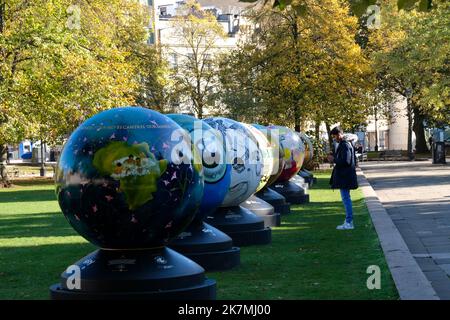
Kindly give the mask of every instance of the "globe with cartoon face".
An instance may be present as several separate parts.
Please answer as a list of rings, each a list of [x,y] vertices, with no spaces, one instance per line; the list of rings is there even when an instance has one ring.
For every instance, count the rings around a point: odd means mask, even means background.
[[[216,130],[222,135],[226,150],[226,161],[232,166],[231,175],[231,182],[224,200],[221,206],[226,207],[236,206],[248,199],[257,189],[260,183],[262,176],[263,161],[262,156],[255,139],[248,129],[238,122],[230,119],[219,117],[210,118],[203,120],[211,127]]]
[[[302,141],[296,132],[286,127],[280,126],[269,126],[269,129],[278,137],[280,146],[281,146],[284,157],[285,164],[281,173],[276,182],[282,182],[287,181],[299,172],[303,164],[305,156],[305,147]]]
[[[206,122],[187,115],[179,114],[169,114],[168,117],[172,119],[190,134],[192,142],[192,149],[198,151],[202,160],[204,175],[204,179],[205,183],[203,200],[194,220],[202,221],[206,215],[211,214],[215,209],[221,205],[228,191],[231,180],[231,164],[226,164],[226,152],[222,137],[217,130],[212,129]]]
[[[258,147],[262,157],[263,166],[261,180],[256,192],[260,191],[261,189],[265,187],[274,171],[275,161],[278,157],[278,153],[279,149],[269,142],[269,141],[264,133],[253,126],[248,124],[242,123],[243,127],[244,125],[252,135],[257,142]]]
[[[273,155],[271,156],[273,163],[271,167],[272,169],[269,176],[268,180],[265,185],[267,187],[271,185],[276,182],[278,178],[281,174],[284,168],[285,163],[284,156],[284,152],[279,142],[279,137],[276,130],[272,132],[268,127],[258,124],[252,124],[252,126],[262,133],[266,138],[269,144],[270,151]]]
[[[62,211],[69,223],[79,234],[92,243],[104,249],[144,249],[164,246],[179,234],[192,220],[202,200],[204,185],[202,162],[191,151],[191,141],[188,133],[172,120],[158,112],[138,107],[123,107],[104,111],[87,120],[74,131],[65,144],[56,168],[56,195]]]

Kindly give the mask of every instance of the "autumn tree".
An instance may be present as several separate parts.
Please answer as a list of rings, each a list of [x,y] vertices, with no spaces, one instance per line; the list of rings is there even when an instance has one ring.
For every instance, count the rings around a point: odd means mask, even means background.
[[[449,79],[449,69],[450,49],[449,45],[450,35],[448,27],[450,20],[448,2],[435,0],[431,7],[425,6],[423,2],[412,1],[409,6],[399,8],[397,4],[389,1],[383,2],[382,26],[372,39],[379,42],[379,49],[374,54],[374,64],[379,75],[380,82],[385,88],[405,97],[407,101],[407,110],[409,122],[408,151],[412,156],[412,130],[416,136],[416,152],[427,152],[427,147],[424,132],[424,121],[431,122],[450,122]]]
[[[172,75],[175,88],[175,94],[180,96],[184,101],[192,103],[192,109],[199,118],[202,118],[206,107],[213,105],[212,99],[215,87],[217,86],[217,65],[215,57],[219,52],[217,42],[224,39],[226,35],[223,28],[212,13],[208,11],[202,10],[201,6],[195,1],[189,0],[179,8],[177,16],[173,18],[171,25],[172,29],[172,35],[178,45],[177,47],[166,47],[166,53],[175,55],[179,58]]]
[[[6,144],[18,142],[25,138],[55,143],[71,132],[77,125],[88,117],[102,110],[121,105],[134,103],[136,92],[139,86],[136,75],[135,53],[137,44],[143,44],[147,33],[145,27],[148,23],[148,14],[138,2],[129,0],[119,0],[77,1],[75,5],[69,0],[36,1],[10,0],[4,2],[1,12],[2,31],[0,35],[0,142],[2,158],[7,157],[4,153]],[[5,171],[2,165],[2,181],[7,185]]]
[[[170,70],[168,62],[160,53],[161,51],[157,45],[147,45],[140,47],[138,52],[135,54],[137,67],[136,70],[136,75],[139,83],[136,95],[136,101],[137,105],[141,106],[162,112],[171,112],[170,106],[172,105],[175,97],[173,90],[174,88],[173,81],[170,77]]]
[[[310,120],[329,123],[340,122],[348,127],[364,122],[369,101],[367,94],[372,88],[370,64],[362,50],[355,42],[357,19],[350,15],[349,7],[340,1],[330,0],[323,1],[305,0],[302,6],[291,6],[281,9],[264,6],[249,15],[256,25],[256,35],[223,60],[222,83],[226,99],[234,92],[244,92],[249,97],[253,96],[255,103],[245,106],[241,104],[230,105],[230,109],[239,108],[243,114],[251,114],[259,116],[255,121],[272,121],[294,126],[298,131]],[[234,99],[238,101],[248,101],[245,99]],[[258,108],[260,112],[256,111],[251,108]]]
[[[350,7],[350,13],[359,18],[359,26],[356,37],[356,41],[364,50],[376,72],[376,78],[370,80],[375,87],[376,91],[371,91],[368,97],[373,103],[371,109],[376,113],[379,108],[388,105],[400,96],[404,96],[407,100],[407,111],[409,120],[408,151],[412,155],[412,130],[416,135],[416,147],[418,152],[423,152],[427,150],[424,133],[424,122],[431,124],[441,124],[449,122],[448,57],[449,50],[448,46],[449,14],[448,1],[436,0],[388,0],[384,1],[370,0],[347,0]],[[312,7],[309,0],[240,0],[246,2],[263,3],[284,11],[292,9],[298,12],[304,11]],[[383,21],[377,30],[369,30],[367,22],[374,17],[369,14],[375,8],[380,14],[378,22]],[[288,55],[285,63],[290,64]],[[384,103],[374,103],[383,99]]]

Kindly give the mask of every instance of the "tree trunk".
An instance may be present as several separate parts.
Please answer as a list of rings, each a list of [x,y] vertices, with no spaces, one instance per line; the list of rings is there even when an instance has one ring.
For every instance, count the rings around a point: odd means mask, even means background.
[[[378,143],[379,141],[378,124],[378,111],[376,105],[374,109],[375,127],[375,146],[374,150],[377,152],[379,151],[379,147]]]
[[[316,141],[319,141],[320,139],[320,121],[315,121],[315,137]]]
[[[407,148],[408,158],[412,161],[414,157],[412,147],[412,110],[411,99],[409,98],[407,98],[407,109],[408,125]]]
[[[203,107],[204,106],[200,105],[198,107],[198,116],[197,114],[198,119],[203,119]]]
[[[333,140],[330,134],[331,128],[330,124],[327,122],[325,122],[328,138],[329,146],[330,146],[330,150],[334,150],[333,145]]]
[[[2,0],[0,0],[0,34],[3,33],[4,28],[5,14],[5,2]]]
[[[423,126],[424,117],[419,108],[415,107],[414,106],[413,111],[414,119],[413,130],[416,136],[416,153],[425,153],[429,152],[426,141],[425,137],[424,124]]]
[[[295,108],[294,113],[294,129],[296,132],[300,132],[301,130],[301,118],[300,113],[298,108]]]
[[[7,146],[3,144],[0,144],[0,187],[11,187],[11,182],[10,182],[6,168],[6,164],[8,157]],[[0,0],[0,34],[2,34],[4,29],[5,11],[5,2],[2,0]]]
[[[301,61],[302,56],[299,45],[300,34],[297,21],[297,17],[294,18],[290,25],[293,38],[292,44],[295,51],[295,55],[296,61],[294,61],[294,74],[299,75],[301,74],[300,59]],[[294,107],[294,128],[296,132],[301,132],[301,115],[300,111],[301,101],[301,95],[297,95],[295,99],[296,103]]]
[[[7,150],[7,146],[5,145],[0,145],[0,187],[2,187],[6,188],[11,187],[11,183],[6,169],[7,155],[8,157]]]

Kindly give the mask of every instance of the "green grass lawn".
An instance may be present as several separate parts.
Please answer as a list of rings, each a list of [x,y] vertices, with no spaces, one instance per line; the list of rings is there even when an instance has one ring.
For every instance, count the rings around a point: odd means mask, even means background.
[[[311,204],[292,207],[292,215],[283,216],[283,226],[273,229],[273,241],[272,245],[241,248],[241,266],[231,271],[208,273],[209,277],[217,279],[218,299],[399,299],[360,191],[353,191],[356,230],[344,232],[335,230],[335,226],[343,222],[344,214],[338,191],[330,190],[327,183],[330,172],[316,173],[319,181],[310,192]],[[63,217],[56,202],[52,182],[40,181],[36,183],[18,182],[14,189],[0,189],[0,299],[48,299],[48,286],[59,280],[59,275],[66,267],[92,251],[94,247],[76,234]],[[378,265],[381,269],[381,290],[367,290],[366,283],[368,276],[366,270],[369,265]]]

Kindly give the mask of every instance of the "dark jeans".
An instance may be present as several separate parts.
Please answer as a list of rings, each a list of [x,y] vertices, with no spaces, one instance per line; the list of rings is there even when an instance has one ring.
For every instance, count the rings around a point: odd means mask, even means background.
[[[348,189],[340,189],[341,197],[345,208],[346,214],[346,222],[351,223],[353,220],[353,216],[352,203],[350,195],[350,190]]]

